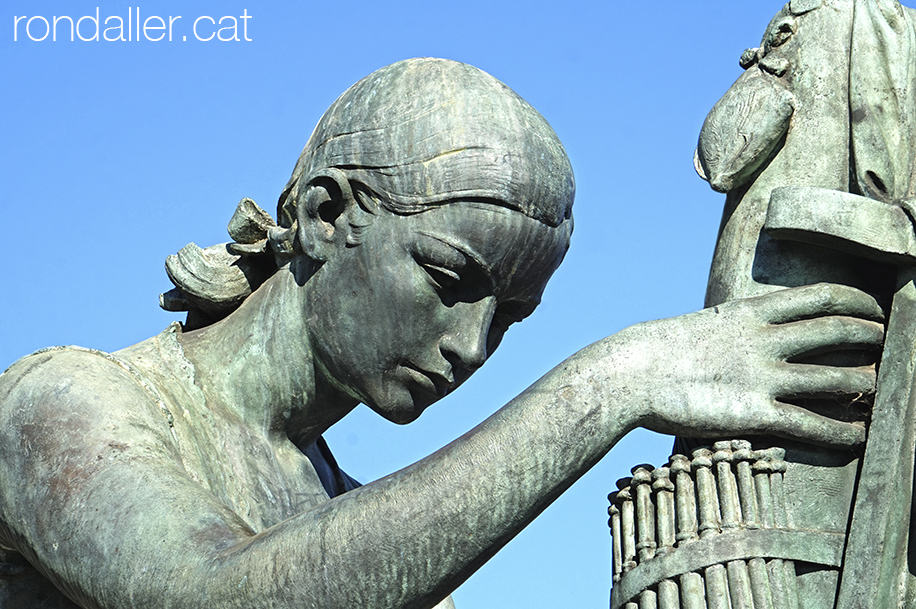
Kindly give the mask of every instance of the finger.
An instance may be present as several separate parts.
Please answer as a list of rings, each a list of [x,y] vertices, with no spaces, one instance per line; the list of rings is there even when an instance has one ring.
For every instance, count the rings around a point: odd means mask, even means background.
[[[832,447],[852,447],[860,445],[865,442],[866,434],[864,424],[841,422],[816,414],[797,406],[777,401],[765,429],[761,431],[788,439]]]
[[[849,396],[868,396],[874,394],[876,385],[876,374],[873,367],[843,367],[806,364],[783,363],[777,366],[776,397],[784,399],[805,398],[839,398]]]
[[[784,359],[808,356],[834,351],[849,350],[880,350],[884,339],[884,327],[882,323],[845,316],[829,316],[775,325],[770,327],[771,335],[776,343],[775,347],[778,356]]]
[[[813,285],[777,291],[757,298],[766,302],[765,313],[769,322],[775,324],[781,324],[816,317],[835,315],[851,316],[881,322],[884,318],[883,312],[873,297],[855,288],[836,284],[821,283]]]

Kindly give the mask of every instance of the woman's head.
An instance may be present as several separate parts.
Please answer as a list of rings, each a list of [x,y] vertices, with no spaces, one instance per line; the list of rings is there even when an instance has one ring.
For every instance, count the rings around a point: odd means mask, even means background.
[[[307,278],[309,337],[321,368],[334,383],[392,419],[403,422],[413,419],[424,407],[465,380],[495,348],[508,325],[532,312],[548,279],[562,259],[569,242],[574,185],[569,161],[553,130],[535,110],[504,85],[476,68],[447,60],[414,58],[381,69],[349,88],[323,116],[305,148],[279,201],[278,226],[247,202],[230,224],[234,252],[246,255],[235,264],[256,258],[317,260],[319,269]],[[316,268],[316,264],[296,264],[292,268]]]

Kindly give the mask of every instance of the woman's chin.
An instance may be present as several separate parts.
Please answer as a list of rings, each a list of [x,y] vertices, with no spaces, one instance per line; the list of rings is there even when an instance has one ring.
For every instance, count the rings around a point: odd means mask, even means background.
[[[367,403],[372,410],[386,419],[396,424],[403,425],[413,422],[424,412],[427,407],[440,398],[421,390],[411,391],[399,384],[386,391],[384,397]]]

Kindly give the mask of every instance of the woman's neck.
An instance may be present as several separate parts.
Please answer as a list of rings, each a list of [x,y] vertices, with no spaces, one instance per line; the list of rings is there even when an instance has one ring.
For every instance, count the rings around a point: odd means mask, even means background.
[[[292,272],[285,268],[280,270],[245,300],[239,308],[224,319],[209,326],[182,334],[180,339],[185,355],[195,368],[195,376],[208,401],[234,412],[247,424],[268,434],[294,437],[298,443],[312,441],[356,406],[356,400],[329,386],[318,368],[309,341],[305,293],[309,285],[298,285]]]

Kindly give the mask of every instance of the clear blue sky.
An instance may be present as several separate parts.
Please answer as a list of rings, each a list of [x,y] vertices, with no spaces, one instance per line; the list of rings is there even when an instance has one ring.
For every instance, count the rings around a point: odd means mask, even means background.
[[[228,240],[225,228],[239,198],[249,195],[271,211],[303,145],[322,112],[348,85],[381,66],[412,56],[441,56],[477,65],[511,86],[545,116],[563,140],[577,175],[576,230],[571,249],[531,320],[513,328],[489,363],[458,391],[433,407],[416,423],[398,428],[361,407],[326,434],[342,466],[364,483],[405,466],[465,432],[575,350],[631,324],[700,309],[723,200],[693,173],[692,154],[706,112],[739,74],[738,57],[746,47],[757,46],[764,27],[783,1],[555,2],[314,2],[163,1],[6,0],[0,9],[0,131],[3,135],[0,174],[4,259],[0,305],[0,370],[26,353],[51,344],[77,344],[111,351],[149,337],[178,316],[158,310],[157,295],[170,287],[162,266],[165,257],[192,240],[204,246]],[[606,495],[632,464],[665,460],[671,439],[636,431],[455,593],[458,609],[501,607],[607,607],[610,580]],[[172,42],[69,42],[59,38],[58,42],[29,42],[20,21],[19,42],[13,42],[14,16],[94,15],[97,5],[103,19],[139,6],[143,15],[179,15]],[[241,16],[246,9],[249,42],[194,41],[191,26],[196,17]],[[204,19],[197,32],[205,38],[214,28]],[[31,33],[41,38],[43,25],[35,20]]]

